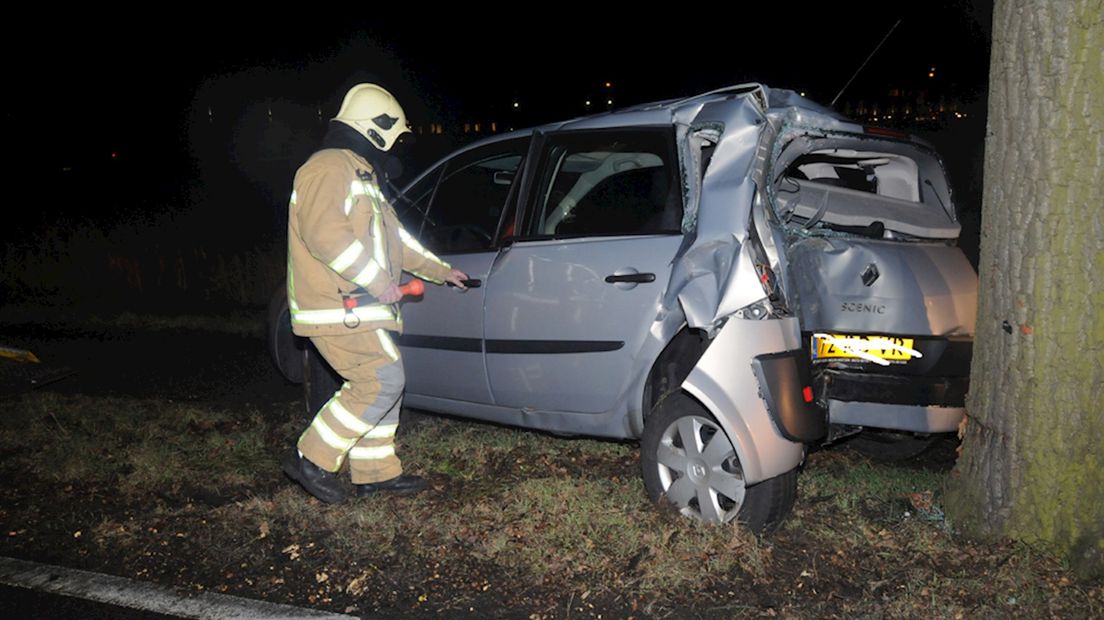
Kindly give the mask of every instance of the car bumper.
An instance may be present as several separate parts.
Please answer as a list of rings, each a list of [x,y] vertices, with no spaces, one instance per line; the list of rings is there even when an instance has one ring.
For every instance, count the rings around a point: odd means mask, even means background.
[[[838,424],[926,433],[935,433],[956,431],[965,415],[965,407],[914,406],[895,404],[830,400],[828,404],[829,420],[832,424]]]
[[[839,370],[825,370],[815,374],[814,387],[819,402],[840,401],[852,402],[856,401],[897,405],[947,407],[962,407],[965,403],[965,396],[969,389],[969,376],[933,376],[880,374]]]

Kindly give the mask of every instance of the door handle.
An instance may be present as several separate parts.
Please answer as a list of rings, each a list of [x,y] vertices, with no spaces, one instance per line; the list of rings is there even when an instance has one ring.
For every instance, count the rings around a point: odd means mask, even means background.
[[[654,282],[656,278],[655,273],[634,273],[630,274],[612,274],[605,277],[605,282],[610,283],[633,283],[637,284]]]
[[[482,283],[481,279],[468,279],[461,282],[468,288],[480,288]],[[455,287],[455,285],[451,282],[445,282],[450,287]]]

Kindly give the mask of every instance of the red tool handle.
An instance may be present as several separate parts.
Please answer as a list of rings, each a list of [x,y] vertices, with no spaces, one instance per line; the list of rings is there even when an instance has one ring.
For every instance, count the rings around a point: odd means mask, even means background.
[[[400,286],[399,289],[403,296],[419,296],[423,295],[425,289],[424,282],[420,279],[412,279],[412,280]]]

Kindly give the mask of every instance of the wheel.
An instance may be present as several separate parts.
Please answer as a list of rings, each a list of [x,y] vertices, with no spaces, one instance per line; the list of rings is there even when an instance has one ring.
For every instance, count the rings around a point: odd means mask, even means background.
[[[653,501],[667,500],[684,515],[715,523],[738,521],[757,533],[773,531],[791,511],[796,491],[796,469],[754,485],[745,484],[739,459],[731,442],[711,414],[688,394],[677,392],[662,400],[647,419],[641,442],[641,462],[646,490]]]
[[[290,313],[288,306],[286,288],[282,286],[274,292],[268,306],[266,329],[269,353],[275,367],[287,381],[296,384],[303,382],[303,355],[306,339],[293,335]]]
[[[303,370],[304,401],[306,414],[311,418],[329,401],[343,382],[342,377],[332,369],[315,347],[307,340],[304,350],[300,357]]]
[[[845,444],[871,459],[886,462],[896,462],[911,459],[919,456],[931,448],[939,439],[939,435],[930,435],[875,429],[867,429],[851,438]]]

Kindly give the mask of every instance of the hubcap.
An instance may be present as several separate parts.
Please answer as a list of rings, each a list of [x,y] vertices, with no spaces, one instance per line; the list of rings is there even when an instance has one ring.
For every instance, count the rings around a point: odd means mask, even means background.
[[[711,419],[699,416],[686,416],[678,419],[666,428],[662,434],[656,456],[659,478],[666,497],[684,514],[700,518],[708,522],[724,523],[734,519],[743,503],[745,484],[735,450],[721,428]]]

